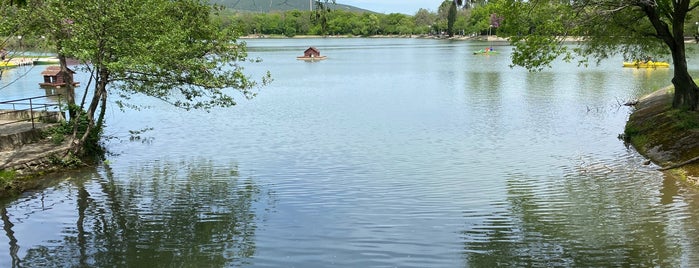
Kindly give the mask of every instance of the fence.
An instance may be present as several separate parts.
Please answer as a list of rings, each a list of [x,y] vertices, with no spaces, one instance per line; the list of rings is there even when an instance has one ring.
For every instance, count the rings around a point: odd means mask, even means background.
[[[0,101],[0,127],[7,125],[30,121],[32,125],[32,128],[35,128],[35,122],[57,122],[65,119],[62,109],[61,100],[61,94],[55,94],[53,95],[40,96],[20,99],[5,101]],[[57,102],[53,103],[48,101],[52,97],[57,98]],[[48,100],[43,103],[37,101],[43,99]]]

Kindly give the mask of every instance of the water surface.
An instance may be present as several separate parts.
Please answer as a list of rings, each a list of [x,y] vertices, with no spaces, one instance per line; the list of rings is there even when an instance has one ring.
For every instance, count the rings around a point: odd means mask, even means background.
[[[620,57],[587,69],[558,61],[552,69],[537,73],[509,67],[508,46],[494,45],[502,54],[491,56],[472,55],[489,43],[410,39],[249,39],[250,55],[265,60],[261,65],[250,64],[248,72],[257,77],[268,69],[276,80],[251,101],[240,98],[238,107],[207,112],[185,112],[151,99],[136,97],[135,102],[150,106],[150,110],[121,112],[115,108],[109,110],[106,135],[117,137],[106,144],[111,153],[104,165],[54,176],[53,185],[1,203],[5,235],[0,237],[0,267],[93,266],[332,267],[656,266],[690,267],[699,265],[699,197],[696,191],[656,171],[657,166],[642,166],[644,159],[617,139],[631,110],[619,104],[670,83],[671,69],[643,70],[622,68]],[[295,60],[309,46],[317,47],[329,59],[313,63]],[[27,94],[17,86],[0,90],[3,97]],[[154,129],[131,141],[127,130]],[[699,67],[692,56],[689,67],[696,74]]]

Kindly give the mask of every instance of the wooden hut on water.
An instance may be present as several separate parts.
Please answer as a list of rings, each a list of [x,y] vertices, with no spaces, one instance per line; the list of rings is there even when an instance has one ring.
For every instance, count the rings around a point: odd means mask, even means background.
[[[45,87],[62,87],[66,85],[65,81],[64,81],[60,66],[49,66],[41,73],[44,79],[43,83],[39,83],[40,86]],[[75,72],[69,69],[68,69],[71,80]],[[73,82],[73,86],[78,86],[80,82]]]
[[[301,60],[321,60],[326,58],[326,56],[321,56],[320,52],[317,48],[313,47],[310,47],[304,51],[304,56],[300,56],[296,58],[298,59]]]

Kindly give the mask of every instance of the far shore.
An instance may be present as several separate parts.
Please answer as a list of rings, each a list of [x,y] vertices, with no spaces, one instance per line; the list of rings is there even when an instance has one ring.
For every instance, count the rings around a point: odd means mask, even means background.
[[[365,36],[343,35],[298,35],[291,37],[283,35],[271,35],[254,34],[250,35],[241,36],[240,39],[305,39],[328,38],[408,38],[431,39],[457,40],[474,41],[508,42],[508,39],[495,36],[467,36],[459,35],[452,37],[436,35],[427,35],[423,34],[419,35],[416,34],[412,35],[377,35]]]
[[[283,35],[252,34],[239,37],[241,39],[304,39],[327,38],[411,38],[434,39],[452,40],[473,41],[502,42],[509,43],[509,39],[492,35],[488,36],[478,35],[457,35],[453,37],[449,37],[444,35],[410,34],[411,35],[376,35],[366,36],[344,35],[297,35],[290,37]],[[584,42],[584,37],[572,37],[565,37],[565,42]],[[685,43],[699,43],[694,37],[685,37]]]

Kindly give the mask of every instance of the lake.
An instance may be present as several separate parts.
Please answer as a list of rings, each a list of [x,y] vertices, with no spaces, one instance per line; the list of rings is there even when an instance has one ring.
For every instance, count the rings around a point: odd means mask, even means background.
[[[645,159],[618,139],[632,109],[621,104],[669,84],[673,69],[623,69],[621,57],[604,60],[599,66],[579,67],[573,63],[555,62],[552,68],[536,73],[509,67],[511,47],[501,44],[423,39],[327,39],[248,39],[249,56],[262,58],[262,64],[246,64],[248,73],[257,78],[269,69],[275,80],[250,101],[240,97],[234,108],[186,112],[152,99],[134,96],[134,102],[150,107],[140,111],[121,111],[114,105],[108,110],[105,147],[111,152],[99,166],[49,176],[47,186],[12,199],[0,200],[3,234],[0,238],[0,267],[76,266],[81,267],[127,266],[134,267],[391,267],[634,266],[699,267],[699,191],[664,175],[653,165],[643,165]],[[0,81],[0,97],[7,99],[45,94],[37,85],[42,67],[7,70]],[[311,45],[329,58],[315,63],[295,60]],[[688,53],[691,73],[699,76],[698,53]],[[486,57],[472,52],[491,45],[502,53]],[[86,86],[86,73],[78,72],[76,79]],[[134,135],[128,131],[154,129]],[[6,86],[15,77],[20,82]]]

